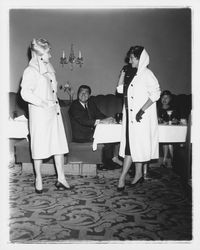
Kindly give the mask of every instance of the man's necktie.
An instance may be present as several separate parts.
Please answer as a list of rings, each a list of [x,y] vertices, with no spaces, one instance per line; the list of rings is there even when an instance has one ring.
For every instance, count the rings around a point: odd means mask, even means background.
[[[85,110],[86,110],[89,118],[90,118],[90,114],[88,109],[87,104],[83,105],[85,106]]]

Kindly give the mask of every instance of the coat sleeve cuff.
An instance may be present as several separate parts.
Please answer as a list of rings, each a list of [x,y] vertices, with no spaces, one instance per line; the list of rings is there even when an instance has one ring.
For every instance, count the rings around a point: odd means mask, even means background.
[[[123,93],[123,85],[122,84],[118,86],[117,87],[117,92],[119,93]]]

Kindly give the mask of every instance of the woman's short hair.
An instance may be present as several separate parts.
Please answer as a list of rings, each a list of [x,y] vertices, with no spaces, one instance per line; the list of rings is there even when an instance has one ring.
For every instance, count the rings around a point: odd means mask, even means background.
[[[31,43],[30,47],[31,51],[33,51],[37,54],[42,55],[46,50],[50,49],[50,44],[47,40],[42,38],[36,39],[34,38]]]
[[[87,85],[81,85],[78,89],[77,95],[79,95],[79,94],[81,90],[82,89],[88,89],[89,93],[90,96],[91,92],[91,88]]]
[[[140,57],[142,52],[144,49],[144,47],[143,46],[139,46],[138,45],[130,47],[129,51],[127,53],[125,60],[126,63],[129,63],[129,59],[131,54],[132,54],[139,60]]]
[[[162,92],[160,97],[164,97],[162,96],[167,95],[171,97],[172,99],[172,94],[169,90],[165,90]]]

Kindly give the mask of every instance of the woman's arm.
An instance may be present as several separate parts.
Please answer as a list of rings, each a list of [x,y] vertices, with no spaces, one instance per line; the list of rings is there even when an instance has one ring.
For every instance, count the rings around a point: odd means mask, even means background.
[[[154,102],[149,98],[148,99],[144,105],[143,105],[141,109],[144,111],[150,107]]]
[[[117,87],[118,86],[125,84],[124,83],[124,79],[125,73],[122,69],[119,79]]]
[[[23,99],[27,102],[37,106],[43,107],[47,107],[48,105],[49,104],[34,94],[34,90],[36,86],[36,80],[34,72],[31,69],[27,68],[24,72],[21,85],[21,95]]]
[[[153,74],[151,71],[149,75],[147,75],[147,89],[149,96],[148,100],[147,100],[141,108],[136,115],[136,119],[137,123],[138,121],[139,123],[142,118],[143,113],[144,114],[146,109],[147,109],[156,101],[160,98],[160,93],[161,93],[159,84],[156,78]]]
[[[124,81],[125,72],[122,70],[121,72],[117,86],[117,92],[119,93],[123,93],[123,89]]]
[[[147,90],[149,95],[149,99],[154,103],[154,102],[159,100],[160,96],[161,93],[159,84],[157,79],[154,74],[150,71],[149,70],[149,74],[147,76]]]

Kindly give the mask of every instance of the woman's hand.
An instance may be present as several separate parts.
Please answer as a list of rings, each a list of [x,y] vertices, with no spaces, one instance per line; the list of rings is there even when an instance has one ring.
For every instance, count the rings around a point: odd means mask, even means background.
[[[48,101],[42,100],[41,103],[40,107],[45,108],[49,107],[48,106]]]
[[[100,123],[107,124],[111,124],[115,122],[115,119],[112,117],[107,117],[109,118],[102,119],[100,122]]]
[[[54,101],[52,101],[48,100],[50,101],[42,100],[41,105],[39,105],[43,108],[48,108],[53,106],[57,103]]]
[[[141,121],[142,117],[142,115],[145,113],[141,108],[136,115],[136,121],[139,122]]]
[[[160,118],[159,116],[158,121],[159,125],[160,124],[164,122],[163,118]]]

